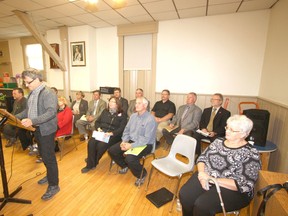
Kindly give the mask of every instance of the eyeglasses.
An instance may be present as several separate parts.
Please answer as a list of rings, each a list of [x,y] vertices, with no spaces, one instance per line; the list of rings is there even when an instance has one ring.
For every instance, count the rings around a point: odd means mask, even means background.
[[[24,82],[26,86],[31,84],[35,79],[36,78],[32,79],[32,80],[28,82]]]
[[[227,131],[229,131],[233,133],[238,133],[243,131],[236,131],[232,129],[231,128],[226,126],[225,129]]]
[[[215,99],[211,98],[211,101],[214,101],[219,100],[220,102],[220,99]]]

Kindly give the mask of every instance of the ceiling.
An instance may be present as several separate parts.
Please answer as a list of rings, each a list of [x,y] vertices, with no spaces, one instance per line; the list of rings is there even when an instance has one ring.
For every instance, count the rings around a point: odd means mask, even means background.
[[[279,0],[127,0],[126,7],[119,9],[113,9],[113,0],[99,0],[97,11],[91,12],[85,9],[86,5],[85,0],[76,0],[72,2],[68,0],[0,0],[0,40],[31,35],[22,23],[13,12],[15,10],[23,11],[28,13],[32,21],[41,33],[45,33],[47,30],[56,29],[61,26],[73,26],[88,25],[97,28],[108,27],[126,24],[130,24],[143,22],[190,18],[195,17],[216,15],[249,11],[268,9],[273,7]]]

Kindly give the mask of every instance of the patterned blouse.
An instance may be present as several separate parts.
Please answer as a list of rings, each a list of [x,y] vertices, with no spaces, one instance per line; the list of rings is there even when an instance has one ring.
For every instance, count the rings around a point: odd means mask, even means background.
[[[238,148],[230,148],[224,145],[224,139],[217,139],[198,157],[197,163],[202,161],[205,165],[205,170],[211,177],[218,178],[223,178],[234,179],[236,185],[238,189],[241,193],[247,193],[248,197],[253,198],[254,194],[254,186],[258,178],[258,174],[261,167],[260,157],[258,151],[249,144],[247,144]]]

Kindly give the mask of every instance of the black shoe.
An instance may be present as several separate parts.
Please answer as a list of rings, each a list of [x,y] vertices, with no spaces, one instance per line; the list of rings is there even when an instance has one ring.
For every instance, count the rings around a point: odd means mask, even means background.
[[[126,168],[123,168],[117,172],[120,174],[126,174],[128,171],[128,167],[124,167]]]
[[[146,174],[140,179],[141,178],[137,178],[134,184],[137,188],[138,187],[142,185],[143,183],[144,185],[145,179],[147,174]]]
[[[41,185],[47,183],[48,181],[47,176],[45,176],[45,177],[39,180],[38,183],[39,184]]]
[[[68,140],[73,136],[68,136],[64,138],[66,139],[64,140]]]
[[[81,169],[81,173],[86,173],[90,171],[91,170],[93,170],[97,167],[94,167],[90,168],[86,166],[87,167],[85,167]]]
[[[46,193],[40,198],[45,201],[46,201],[50,199],[56,194],[60,191],[60,187],[57,185],[55,186],[48,186]]]

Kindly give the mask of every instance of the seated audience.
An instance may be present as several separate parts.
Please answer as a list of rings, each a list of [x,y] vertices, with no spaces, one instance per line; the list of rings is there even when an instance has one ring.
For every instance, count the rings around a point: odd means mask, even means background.
[[[89,129],[94,128],[95,121],[96,121],[102,112],[106,107],[107,103],[99,97],[101,97],[101,94],[99,90],[95,90],[94,92],[93,90],[93,100],[89,102],[88,109],[85,117],[84,118],[86,119],[82,119],[82,118],[76,121],[76,126],[78,129],[80,136],[80,141],[88,140],[88,133],[86,129],[87,126],[88,128]]]
[[[76,100],[73,101],[71,105],[71,107],[74,117],[74,123],[76,123],[81,117],[87,113],[88,107],[88,101],[84,100],[85,95],[82,91],[78,91],[77,93],[76,91]]]
[[[227,119],[231,116],[229,115],[231,115],[229,111],[223,108],[222,109],[223,98],[222,94],[218,93],[215,93],[212,97],[210,101],[211,101],[211,107],[207,108],[205,108],[202,114],[200,122],[199,129],[203,132],[208,134],[208,136],[205,136],[198,133],[194,133],[193,137],[197,140],[196,154],[200,156],[201,150],[201,139],[205,138],[210,140],[212,143],[216,138],[220,137],[224,137],[225,135],[225,127]]]
[[[121,96],[121,89],[119,88],[115,88],[114,91],[114,96],[119,99],[123,112],[127,115],[128,105],[128,100],[122,97]]]
[[[260,159],[258,151],[249,144],[245,139],[249,134],[253,126],[253,122],[244,115],[234,115],[228,119],[226,130],[226,139],[222,138],[215,139],[210,145],[200,156],[197,161],[198,172],[194,173],[190,179],[186,182],[180,190],[179,196],[182,207],[183,216],[209,216],[222,212],[222,208],[220,204],[219,195],[213,182],[207,185],[207,180],[211,178],[219,184],[226,211],[232,211],[241,209],[249,204],[253,197],[255,184],[258,178],[258,174],[261,167]]]
[[[135,184],[137,186],[143,184],[146,178],[147,172],[140,163],[140,159],[144,156],[148,154],[152,151],[155,141],[156,129],[157,125],[152,115],[146,110],[148,105],[148,100],[143,97],[136,99],[136,109],[137,113],[132,114],[126,126],[122,136],[122,141],[116,144],[109,148],[108,152],[112,159],[114,161],[121,167],[120,174],[126,174],[129,168],[133,175],[137,178]],[[146,146],[138,155],[126,154],[126,158],[123,153],[130,149],[137,147]],[[142,179],[141,175],[142,168],[144,169]]]
[[[88,155],[87,162],[86,166],[81,170],[82,173],[86,173],[92,169],[95,169],[99,162],[99,161],[108,148],[117,143],[121,141],[122,134],[126,125],[127,121],[127,115],[123,111],[119,100],[113,96],[109,99],[108,108],[103,110],[101,114],[95,123],[95,130],[99,132],[105,132],[104,136],[109,138],[108,144],[107,142],[97,140],[93,137],[89,140],[87,150]]]
[[[179,107],[179,108],[176,114],[173,118],[170,124],[165,128],[164,128],[162,132],[167,144],[172,144],[176,135],[174,134],[183,134],[191,136],[199,126],[199,123],[201,118],[202,110],[197,106],[195,104],[197,97],[196,93],[192,92],[187,95],[186,104]],[[166,129],[167,127],[169,131]]]
[[[160,140],[163,135],[162,133],[163,129],[169,125],[169,121],[172,119],[176,112],[176,108],[174,103],[173,102],[169,100],[170,95],[170,91],[166,89],[162,91],[161,96],[161,100],[156,102],[153,108],[152,109],[151,113],[155,118],[155,120],[158,124],[157,128],[156,137],[157,144],[159,144]]]
[[[23,150],[26,150],[28,147],[32,152],[32,143],[33,145],[32,139],[32,135],[30,131],[20,128],[15,127],[9,124],[6,124],[3,129],[3,133],[8,142],[5,146],[8,147],[12,146],[16,141],[16,136],[18,136]],[[12,92],[12,93],[14,100],[12,114],[15,115],[21,112],[26,109],[27,104],[27,100],[24,96],[24,92],[22,88],[15,88]]]
[[[49,89],[53,90],[53,91],[57,96],[58,94],[58,89],[56,87],[52,87]]]
[[[139,88],[137,88],[135,94],[135,99],[131,100],[130,100],[128,109],[127,113],[129,118],[133,113],[137,112],[136,111],[135,107],[136,101],[136,99],[140,97],[143,97],[143,89]],[[150,112],[150,102],[148,101],[147,111]]]
[[[58,111],[57,115],[58,123],[58,129],[57,129],[55,137],[58,137],[63,135],[67,135],[71,134],[72,130],[72,126],[71,122],[72,122],[73,115],[71,110],[67,104],[67,101],[65,97],[58,97]],[[56,140],[55,152],[59,151],[58,143]]]

